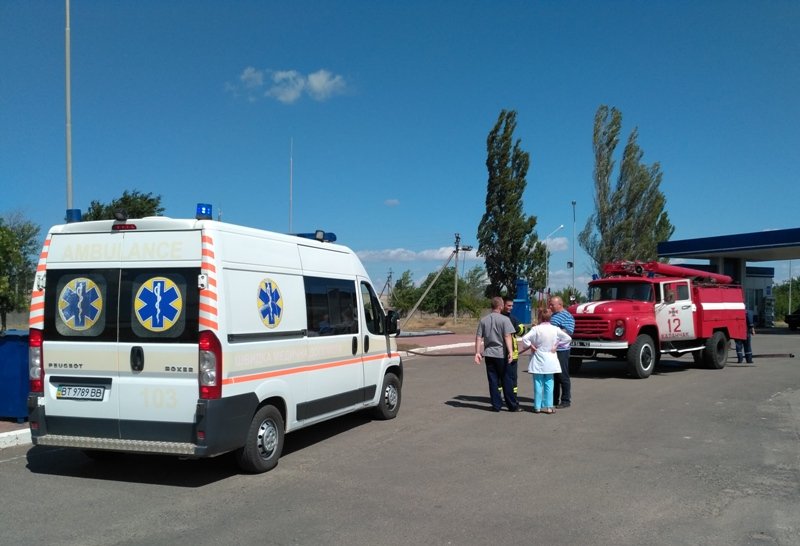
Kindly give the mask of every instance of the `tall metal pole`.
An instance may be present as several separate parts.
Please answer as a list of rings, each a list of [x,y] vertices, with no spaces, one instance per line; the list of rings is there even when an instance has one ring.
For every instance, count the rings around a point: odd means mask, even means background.
[[[460,234],[456,232],[455,237],[455,248],[454,253],[455,257],[454,282],[454,314],[453,321],[456,325],[458,315],[457,311],[458,291],[458,257],[460,241]]]
[[[792,313],[793,309],[792,308],[792,286],[793,282],[792,271],[792,260],[789,260],[789,283],[788,304],[788,308],[787,313]]]
[[[290,140],[290,164],[289,197],[289,233],[292,233],[292,204],[293,182],[293,136]]]
[[[549,254],[550,256],[549,246],[547,243],[552,235],[553,235],[560,230],[564,228],[564,225],[562,224],[554,230],[545,238],[546,254],[546,270],[545,289],[545,293],[549,295]]]
[[[574,294],[576,292],[575,287],[575,269],[576,265],[575,258],[575,247],[576,225],[576,201],[574,200],[571,202],[573,211],[573,230],[572,253],[572,290]]]
[[[71,82],[70,53],[70,4],[69,0],[65,0],[66,15],[65,38],[65,92],[66,126],[66,192],[67,210],[73,209],[72,167],[71,121]]]

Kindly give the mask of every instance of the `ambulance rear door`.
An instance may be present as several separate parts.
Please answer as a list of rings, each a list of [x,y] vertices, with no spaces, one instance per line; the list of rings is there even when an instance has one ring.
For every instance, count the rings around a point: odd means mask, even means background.
[[[129,231],[124,233],[120,274],[119,305],[118,379],[116,388],[119,402],[120,437],[124,439],[135,439],[192,442],[198,391],[198,335],[199,295],[198,280],[201,262],[201,230],[177,230],[173,231]]]
[[[49,245],[49,257],[47,262],[43,328],[44,403],[46,408],[48,433],[58,435],[118,438],[119,401],[116,386],[118,378],[117,310],[119,290],[119,235],[104,233],[80,233],[76,234],[54,234]]]

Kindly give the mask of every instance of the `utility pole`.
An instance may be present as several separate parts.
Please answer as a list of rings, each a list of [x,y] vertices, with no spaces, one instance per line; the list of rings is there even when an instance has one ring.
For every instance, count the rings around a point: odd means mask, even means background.
[[[454,314],[453,321],[455,325],[457,322],[458,310],[457,312],[458,290],[458,257],[460,245],[460,234],[456,232],[455,237],[455,247],[454,254],[455,258],[454,281]]]
[[[66,14],[65,41],[65,88],[66,132],[66,182],[67,186],[66,190],[67,210],[71,210],[73,205],[72,155],[71,114],[71,86],[70,45],[70,5],[69,0],[65,0]]]
[[[575,247],[576,225],[576,201],[574,200],[571,202],[573,211],[573,229],[572,252],[572,292],[574,297],[577,298],[576,290],[575,285]]]
[[[455,251],[452,251],[447,260],[432,281],[419,299],[411,310],[405,320],[401,326],[401,330],[405,330],[405,327],[419,306],[426,296],[443,272],[447,267],[455,254]]]
[[[393,272],[390,267],[388,274],[387,280],[384,286],[379,295],[379,297],[383,297],[384,292],[388,289],[387,297],[391,298],[392,294],[392,282]]]

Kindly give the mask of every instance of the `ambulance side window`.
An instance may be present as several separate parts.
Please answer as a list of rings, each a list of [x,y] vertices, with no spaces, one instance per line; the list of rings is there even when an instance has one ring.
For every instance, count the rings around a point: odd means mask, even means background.
[[[365,321],[368,331],[373,334],[380,335],[385,335],[385,329],[384,314],[378,298],[369,284],[361,282],[361,290],[364,313]]]
[[[198,337],[199,293],[196,280],[199,270],[195,268],[169,268],[165,269],[133,269],[123,270],[121,280],[120,341],[196,342]]]
[[[308,336],[321,336],[353,334],[358,332],[356,289],[355,282],[342,279],[333,279],[321,277],[304,277],[304,282],[306,295],[307,327]]]
[[[116,341],[116,321],[119,269],[107,269],[83,270],[48,270],[47,275],[47,284],[45,298],[45,321],[44,328],[49,339],[111,341]]]

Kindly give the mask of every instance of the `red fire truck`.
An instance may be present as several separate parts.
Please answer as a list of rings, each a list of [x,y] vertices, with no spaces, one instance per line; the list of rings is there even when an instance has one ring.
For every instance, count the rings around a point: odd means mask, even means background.
[[[726,275],[656,262],[636,262],[625,261],[605,264],[602,277],[589,283],[590,303],[572,305],[569,309],[576,321],[570,353],[570,370],[578,371],[584,359],[592,359],[607,355],[627,362],[630,374],[637,378],[648,378],[663,353],[678,356],[691,352],[695,362],[718,370],[726,365],[729,340],[746,338],[746,315],[741,286],[732,284],[732,278]]]

